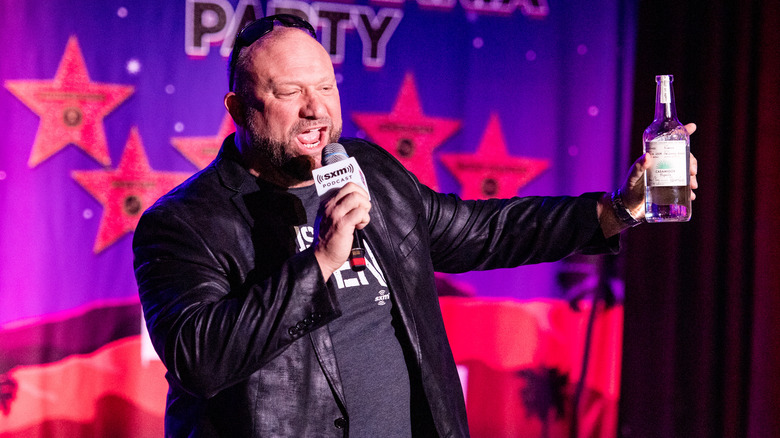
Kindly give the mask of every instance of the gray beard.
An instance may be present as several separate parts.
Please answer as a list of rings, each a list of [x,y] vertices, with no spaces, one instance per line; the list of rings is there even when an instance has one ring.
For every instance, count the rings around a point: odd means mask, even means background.
[[[250,108],[246,116],[248,130],[252,144],[252,149],[260,159],[274,168],[294,183],[300,183],[312,180],[312,171],[316,165],[315,159],[310,156],[291,156],[287,150],[287,144],[293,142],[293,133],[301,131],[303,127],[307,125],[307,121],[302,121],[293,126],[288,137],[287,143],[264,136],[254,124],[254,114],[257,110]],[[342,128],[334,129],[332,122],[328,121],[331,134],[328,143],[336,143],[341,135]]]

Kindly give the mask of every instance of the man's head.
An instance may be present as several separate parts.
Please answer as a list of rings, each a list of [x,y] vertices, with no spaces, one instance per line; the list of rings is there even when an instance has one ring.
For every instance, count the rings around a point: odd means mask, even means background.
[[[333,67],[328,54],[313,36],[314,32],[306,22],[291,16],[273,16],[256,21],[244,28],[237,38],[230,64],[231,90],[225,97],[225,105],[236,123],[236,142],[247,166],[261,177],[277,184],[290,187],[311,184],[311,170],[320,166],[321,149],[329,143],[337,141],[341,133],[342,123],[339,96]]]

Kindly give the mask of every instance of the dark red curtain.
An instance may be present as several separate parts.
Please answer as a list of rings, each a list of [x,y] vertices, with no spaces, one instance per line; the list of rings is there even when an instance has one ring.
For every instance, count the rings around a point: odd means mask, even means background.
[[[640,2],[632,138],[637,139],[652,120],[656,74],[674,74],[678,114],[683,122],[697,122],[699,129],[692,138],[692,151],[699,160],[699,188],[690,224],[642,225],[626,235],[626,283],[624,351],[619,432],[625,437],[780,437],[780,260],[780,135],[780,4],[777,0],[690,2],[659,0]],[[634,157],[642,152],[639,139],[633,146]]]

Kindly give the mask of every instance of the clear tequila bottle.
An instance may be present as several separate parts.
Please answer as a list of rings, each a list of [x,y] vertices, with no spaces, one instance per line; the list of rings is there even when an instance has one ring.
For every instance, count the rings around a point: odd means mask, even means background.
[[[655,77],[657,84],[655,118],[652,124],[643,133],[644,152],[653,157],[653,165],[645,172],[646,208],[646,221],[651,222],[682,222],[689,221],[691,216],[691,195],[689,166],[690,160],[690,140],[687,131],[677,118],[674,94],[672,85],[673,75],[660,75]]]

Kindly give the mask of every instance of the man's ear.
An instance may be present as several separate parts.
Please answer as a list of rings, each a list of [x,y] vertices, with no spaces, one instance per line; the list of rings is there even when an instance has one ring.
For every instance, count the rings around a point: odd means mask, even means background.
[[[231,91],[226,94],[224,98],[224,103],[225,107],[231,116],[235,124],[242,127],[246,126],[245,120],[245,116],[246,112],[244,109],[242,99],[235,93]]]

